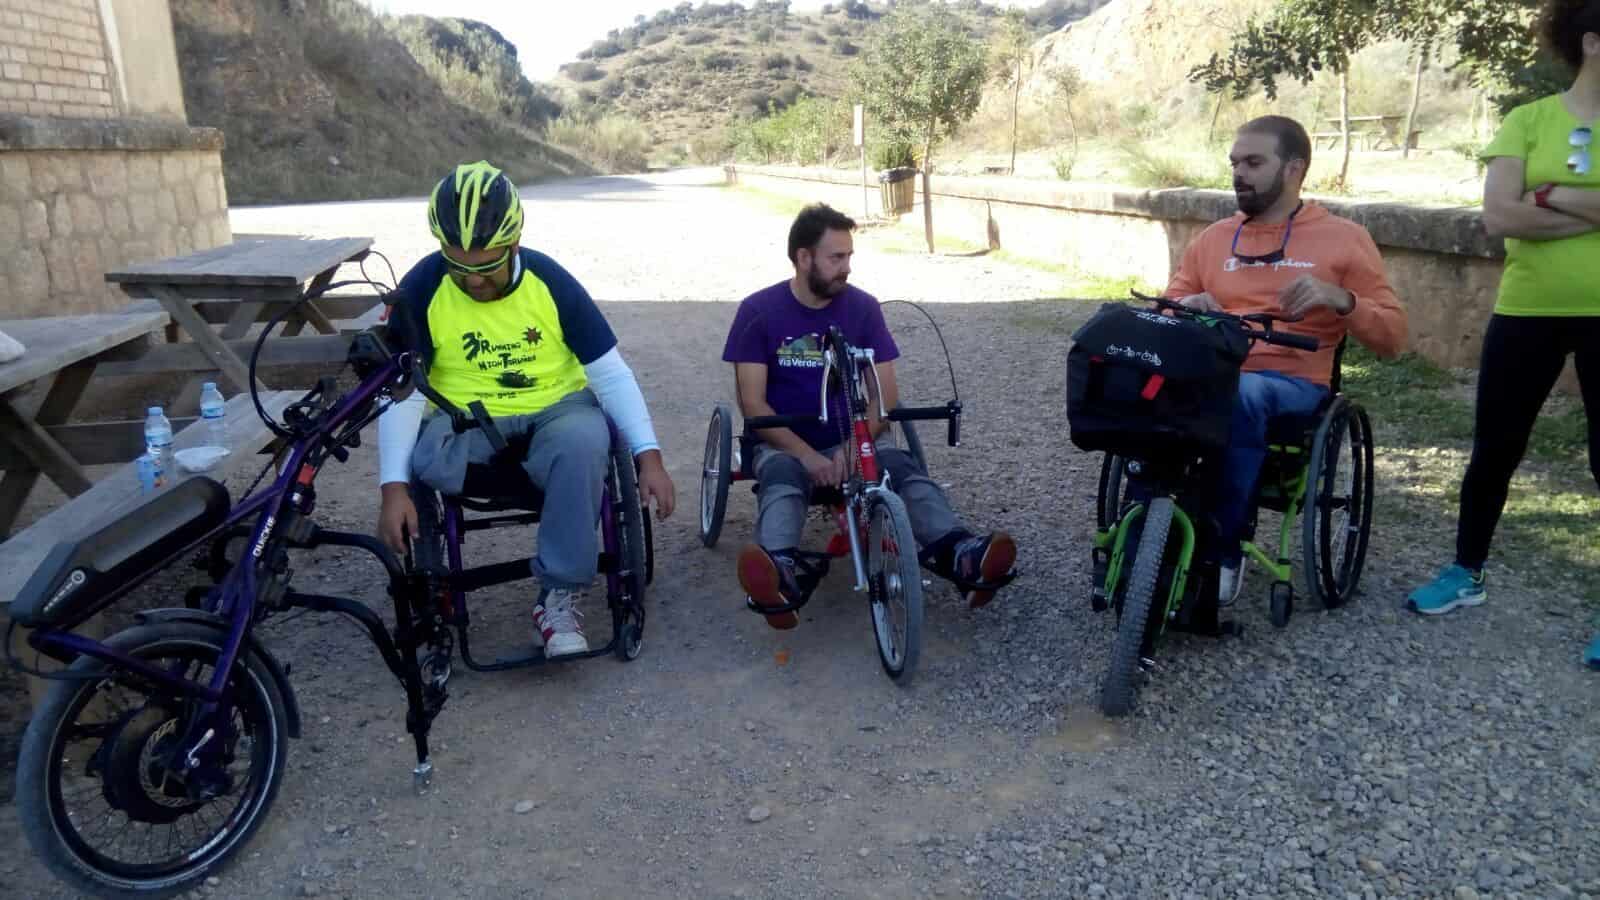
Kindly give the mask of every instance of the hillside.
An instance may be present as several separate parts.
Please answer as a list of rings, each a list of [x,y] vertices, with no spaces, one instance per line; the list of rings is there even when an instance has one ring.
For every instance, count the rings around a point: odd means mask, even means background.
[[[587,164],[534,138],[532,130],[557,112],[556,102],[521,79],[513,48],[487,26],[453,20],[402,20],[388,27],[357,0],[172,0],[173,21],[189,122],[223,129],[226,142],[223,159],[230,201],[236,204],[300,202],[420,194],[448,167],[463,160],[489,157],[521,181],[591,172]],[[484,105],[471,86],[494,85],[503,107]]]
[[[583,106],[620,112],[644,122],[657,146],[689,152],[688,145],[717,136],[736,121],[762,116],[774,107],[783,108],[801,96],[840,97],[846,92],[848,68],[867,44],[888,5],[849,0],[814,13],[790,13],[787,0],[751,0],[748,8],[733,3],[679,4],[601,38],[562,69],[556,84]],[[1107,0],[1053,0],[1029,13],[1031,22],[1042,32],[1086,14]],[[963,0],[955,5],[981,37],[989,33],[1003,10],[978,0]]]

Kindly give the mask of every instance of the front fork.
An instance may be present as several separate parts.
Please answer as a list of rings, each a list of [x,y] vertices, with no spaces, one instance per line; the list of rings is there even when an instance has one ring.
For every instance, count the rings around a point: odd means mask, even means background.
[[[1129,506],[1110,529],[1097,531],[1093,538],[1094,584],[1091,603],[1095,611],[1103,611],[1112,605],[1120,587],[1124,568],[1137,549],[1128,545],[1133,524],[1145,514],[1145,504],[1136,503]],[[1180,542],[1161,621],[1161,629],[1176,615],[1181,607],[1196,541],[1193,525],[1187,513],[1174,503],[1172,522]],[[1168,545],[1172,541],[1169,532]]]

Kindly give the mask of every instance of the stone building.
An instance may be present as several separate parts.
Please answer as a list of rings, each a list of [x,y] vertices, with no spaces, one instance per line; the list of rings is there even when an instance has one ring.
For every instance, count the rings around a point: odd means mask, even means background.
[[[119,266],[208,248],[231,241],[221,160],[222,132],[187,125],[168,0],[0,0],[0,275],[8,289],[0,295],[0,319],[107,311],[127,303],[125,295],[104,282],[103,273]]]

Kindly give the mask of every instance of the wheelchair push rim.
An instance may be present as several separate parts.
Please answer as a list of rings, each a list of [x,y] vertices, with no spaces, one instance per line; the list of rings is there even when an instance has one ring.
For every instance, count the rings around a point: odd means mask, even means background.
[[[720,536],[732,474],[732,413],[726,405],[718,404],[713,411],[708,427],[703,460],[700,494],[700,537],[702,544],[708,548],[714,546]]]
[[[1331,609],[1347,604],[1356,595],[1370,535],[1372,513],[1374,465],[1370,423],[1364,408],[1341,400],[1319,427],[1313,444],[1303,521],[1303,552],[1308,590],[1324,608]]]

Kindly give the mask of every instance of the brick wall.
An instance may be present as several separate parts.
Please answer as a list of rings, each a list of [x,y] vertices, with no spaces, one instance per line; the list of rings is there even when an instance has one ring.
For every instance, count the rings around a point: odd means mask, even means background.
[[[97,0],[0,0],[0,112],[81,118],[108,118],[117,114],[110,63]]]

